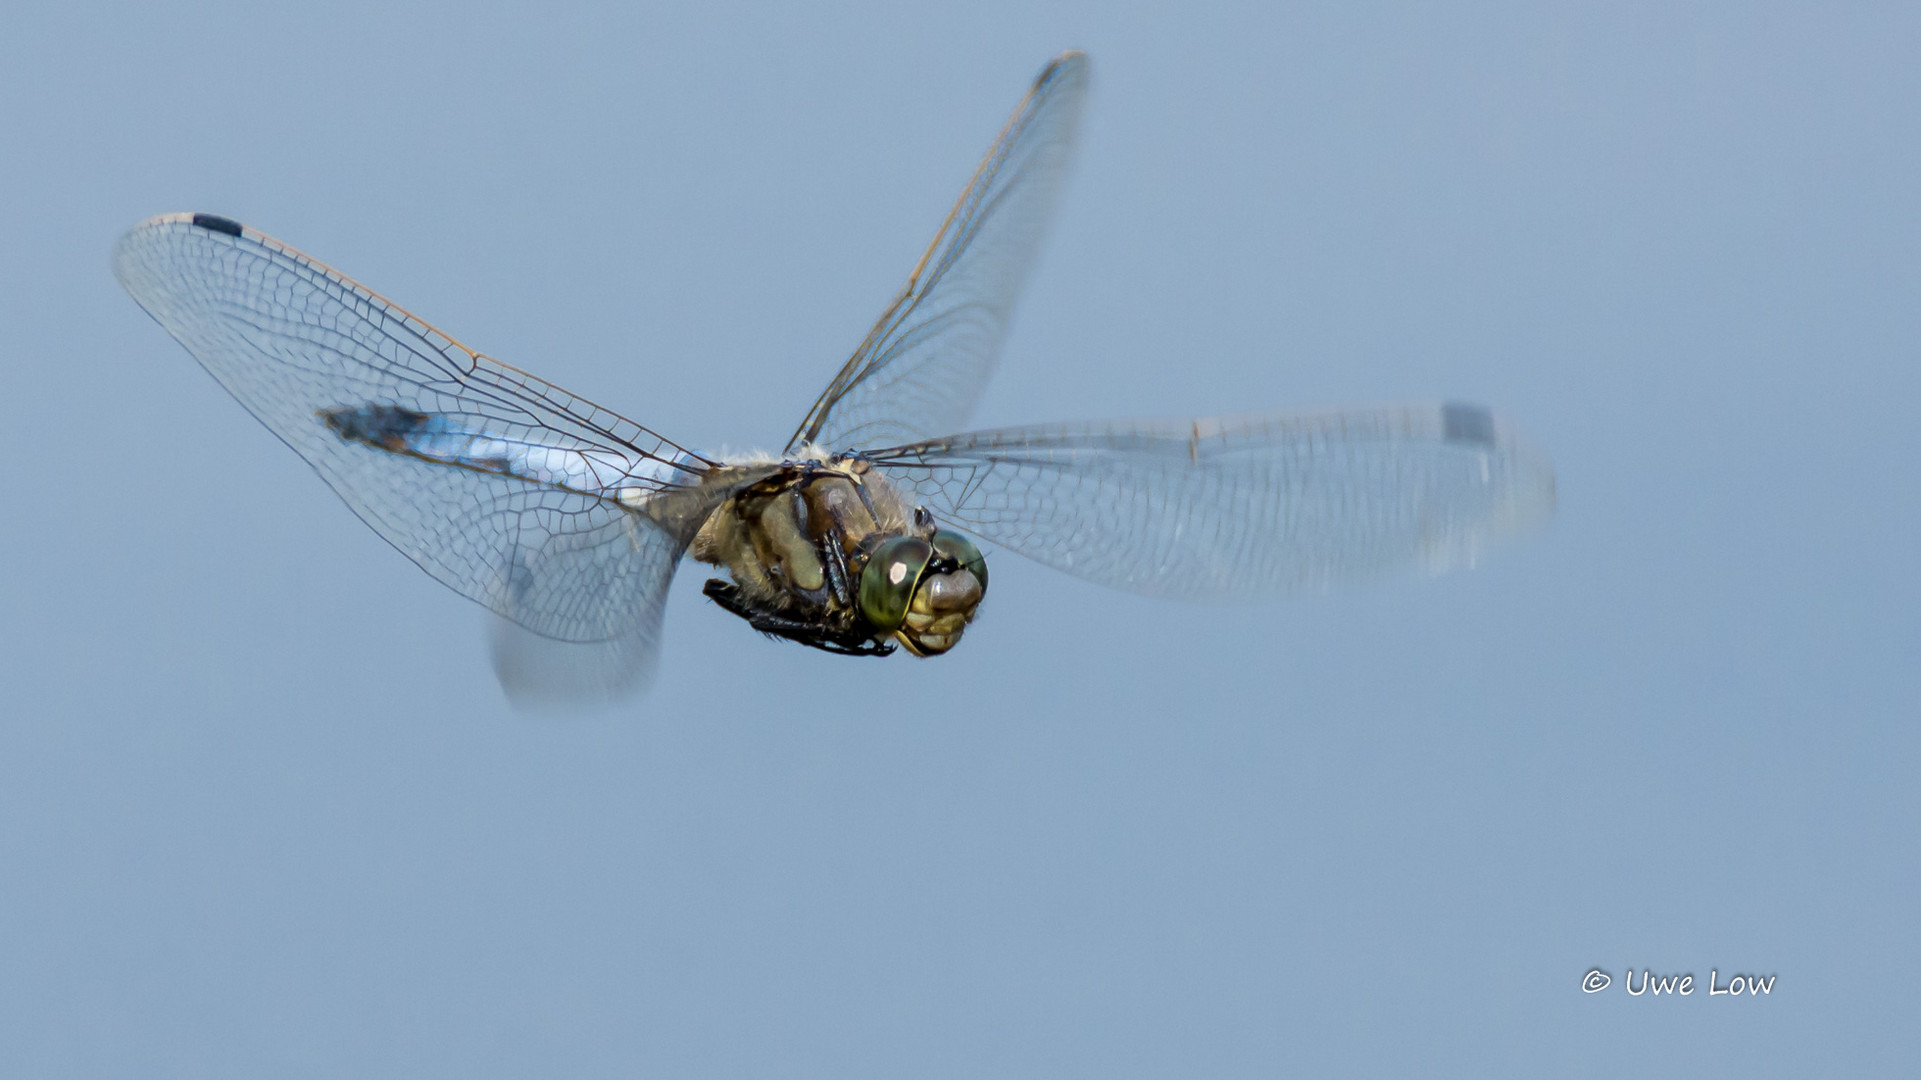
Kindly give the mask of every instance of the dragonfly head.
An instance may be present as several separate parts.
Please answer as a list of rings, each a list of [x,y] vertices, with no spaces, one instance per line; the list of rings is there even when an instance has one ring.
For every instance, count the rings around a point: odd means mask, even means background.
[[[882,634],[890,634],[916,656],[935,656],[952,649],[973,617],[985,593],[987,574],[983,554],[963,536],[950,530],[936,530],[929,539],[911,535],[892,537],[875,548],[860,575],[859,602],[862,616]]]

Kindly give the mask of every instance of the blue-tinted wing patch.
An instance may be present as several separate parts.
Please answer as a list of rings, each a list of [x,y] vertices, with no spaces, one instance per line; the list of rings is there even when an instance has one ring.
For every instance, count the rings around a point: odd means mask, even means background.
[[[373,404],[320,410],[319,415],[328,428],[344,440],[433,463],[504,476],[576,492],[615,498],[628,504],[659,486],[687,485],[698,481],[696,474],[663,461],[620,454],[606,450],[558,447],[509,437],[473,427],[460,417],[428,413],[393,405]],[[690,469],[697,459],[685,454]]]

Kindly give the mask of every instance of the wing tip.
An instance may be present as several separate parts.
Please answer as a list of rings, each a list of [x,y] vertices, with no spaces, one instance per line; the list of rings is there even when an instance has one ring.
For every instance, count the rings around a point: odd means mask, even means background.
[[[150,276],[142,267],[144,260],[151,256],[150,245],[156,243],[160,234],[184,226],[239,239],[246,228],[232,219],[220,215],[197,212],[175,212],[155,215],[138,223],[121,236],[115,244],[112,255],[112,265],[116,279],[138,299],[151,293],[153,282],[143,286],[136,283],[144,276]]]
[[[134,232],[172,225],[187,225],[236,237],[242,235],[246,227],[237,221],[222,215],[204,212],[173,212],[151,216],[139,222],[128,232]]]
[[[1064,77],[1083,77],[1088,64],[1087,53],[1078,49],[1068,49],[1055,56],[1042,70],[1036,78],[1034,87],[1038,89],[1057,79]]]
[[[1535,531],[1554,517],[1558,509],[1558,486],[1553,462],[1537,441],[1510,418],[1479,405],[1451,402],[1441,405],[1444,440],[1491,455],[1502,462],[1504,479],[1494,518],[1495,535],[1517,535]]]
[[[1496,423],[1492,411],[1478,404],[1452,401],[1442,403],[1440,409],[1444,441],[1492,447],[1496,444]]]

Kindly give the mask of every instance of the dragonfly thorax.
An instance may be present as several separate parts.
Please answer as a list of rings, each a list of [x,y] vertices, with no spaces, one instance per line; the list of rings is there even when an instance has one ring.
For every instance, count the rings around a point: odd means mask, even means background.
[[[822,460],[786,461],[775,473],[737,492],[710,515],[689,549],[693,558],[726,568],[733,581],[709,581],[706,594],[762,630],[838,652],[885,654],[897,642],[921,657],[945,652],[957,642],[984,594],[987,574],[980,552],[959,534],[937,528],[930,514],[912,504],[884,474],[858,455]]]

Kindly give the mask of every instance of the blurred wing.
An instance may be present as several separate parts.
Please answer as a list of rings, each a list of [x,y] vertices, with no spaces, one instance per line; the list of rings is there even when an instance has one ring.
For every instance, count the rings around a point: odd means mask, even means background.
[[[1517,429],[1479,406],[1445,404],[1185,421],[1054,425],[978,432],[867,454],[894,478],[912,487],[937,517],[1045,564],[1098,583],[1142,593],[1196,599],[1246,599],[1309,590],[1404,570],[1434,572],[1473,564],[1490,541],[1550,517],[1555,499],[1551,464]]]
[[[559,388],[475,352],[350,279],[264,234],[210,214],[154,217],[124,235],[114,251],[115,275],[134,298],[256,417],[305,459],[366,523],[436,579],[542,638],[571,642],[618,642],[617,662],[637,670],[651,656],[667,587],[687,538],[683,513],[670,528],[646,511],[664,498],[701,490],[709,464],[655,434]]]
[[[1009,314],[1031,264],[1070,156],[1086,87],[1086,58],[1068,51],[1041,72],[899,294],[811,410],[787,446],[789,456],[811,442],[832,450],[899,443],[963,427],[991,375]]]

